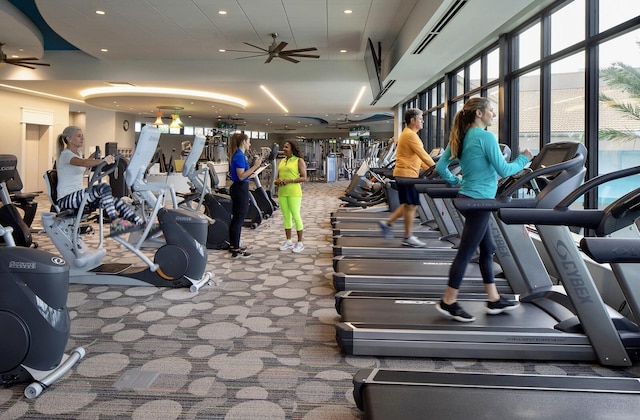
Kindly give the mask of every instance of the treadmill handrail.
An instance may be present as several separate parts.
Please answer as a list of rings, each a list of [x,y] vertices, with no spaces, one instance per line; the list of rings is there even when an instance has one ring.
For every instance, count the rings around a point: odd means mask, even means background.
[[[417,185],[416,188],[417,191],[427,193],[430,197],[435,198],[455,198],[458,194],[459,186],[443,186],[435,187],[428,185]]]
[[[503,208],[498,211],[500,219],[508,224],[526,224],[563,225],[577,226],[589,229],[598,229],[602,234],[624,227],[634,220],[638,209],[631,202],[636,202],[640,189],[635,189],[616,200],[603,210],[591,209],[572,210],[568,207],[578,198],[589,191],[604,183],[640,173],[640,165],[597,176],[578,187],[552,209],[533,209],[526,211],[519,209]],[[603,224],[603,219],[610,213],[615,219],[615,223]]]
[[[582,153],[578,152],[574,157],[566,161],[540,168],[534,170],[526,173],[513,184],[500,194],[499,198],[510,200],[512,194],[513,194],[528,182],[536,178],[549,173],[552,173],[566,170],[583,164],[586,158]]]
[[[623,238],[601,237],[583,237],[580,242],[581,250],[591,258],[600,263],[629,263],[631,264],[640,263],[640,245],[637,238]]]
[[[574,202],[583,195],[589,191],[604,183],[630,176],[640,174],[640,166],[636,166],[600,175],[595,177],[587,181],[571,193],[556,206],[556,210],[566,210]]]

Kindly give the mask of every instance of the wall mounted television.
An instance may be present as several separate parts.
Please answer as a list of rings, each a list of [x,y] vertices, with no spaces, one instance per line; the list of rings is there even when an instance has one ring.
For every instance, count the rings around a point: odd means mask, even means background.
[[[376,53],[372,39],[368,38],[364,56],[365,64],[372,92],[373,100],[376,100],[382,89],[381,67],[380,52],[380,48],[378,44],[378,53]]]

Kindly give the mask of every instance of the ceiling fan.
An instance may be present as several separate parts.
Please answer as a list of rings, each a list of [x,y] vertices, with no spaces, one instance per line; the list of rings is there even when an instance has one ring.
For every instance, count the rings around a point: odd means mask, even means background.
[[[51,66],[47,63],[37,62],[33,62],[40,59],[34,57],[12,58],[8,58],[6,54],[2,51],[2,47],[6,44],[0,42],[0,64],[3,63],[19,66],[31,69],[35,69],[34,65],[43,66]]]
[[[279,43],[275,42],[278,35],[277,33],[270,33],[273,40],[272,44],[266,49],[260,47],[243,41],[243,43],[259,50],[262,52],[246,57],[239,57],[242,59],[267,55],[268,56],[265,63],[270,63],[275,58],[280,58],[297,64],[300,61],[292,57],[301,58],[320,58],[320,55],[304,54],[304,53],[318,50],[314,47],[288,50],[283,49],[289,44],[283,41]],[[235,50],[226,50],[232,52],[253,53],[257,51]]]

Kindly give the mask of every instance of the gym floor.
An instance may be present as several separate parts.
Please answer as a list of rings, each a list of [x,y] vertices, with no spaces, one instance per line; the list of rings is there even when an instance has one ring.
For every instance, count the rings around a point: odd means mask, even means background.
[[[337,208],[348,181],[306,183],[304,187],[303,218],[305,225],[305,250],[300,255],[277,250],[284,237],[281,215],[279,211],[255,230],[243,228],[243,241],[253,255],[248,259],[232,259],[227,251],[209,251],[208,268],[222,282],[220,286],[205,287],[197,295],[183,289],[140,287],[70,285],[68,305],[73,322],[68,349],[83,346],[87,354],[70,373],[34,400],[25,399],[22,385],[0,390],[0,419],[36,418],[59,419],[133,418],[138,419],[292,419],[345,420],[362,418],[352,398],[352,377],[360,368],[373,367],[451,372],[485,372],[640,377],[639,368],[611,369],[595,364],[560,362],[502,361],[342,356],[336,344],[334,326],[339,319],[334,307],[330,212]],[[109,251],[106,261],[139,263],[137,258],[108,238],[106,245]],[[45,234],[36,233],[34,239],[42,249],[58,254]],[[39,196],[39,211],[49,211],[48,197]],[[87,234],[84,239],[90,243],[97,243],[96,235]],[[40,229],[40,217],[36,217],[33,228]]]

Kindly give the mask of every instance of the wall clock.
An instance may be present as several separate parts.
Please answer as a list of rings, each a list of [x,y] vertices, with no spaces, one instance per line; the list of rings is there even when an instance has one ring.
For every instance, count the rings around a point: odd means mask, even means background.
[[[129,121],[125,119],[122,124],[122,125],[124,131],[128,131],[129,127]]]

